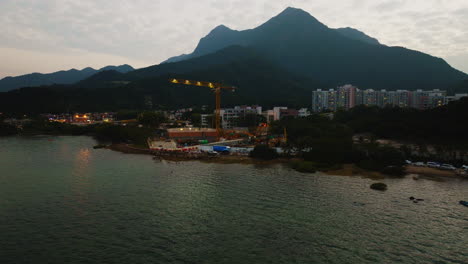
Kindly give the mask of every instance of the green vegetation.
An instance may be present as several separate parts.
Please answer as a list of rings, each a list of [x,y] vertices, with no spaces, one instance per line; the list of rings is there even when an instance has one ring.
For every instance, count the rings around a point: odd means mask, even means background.
[[[388,175],[397,176],[404,176],[404,170],[402,166],[404,165],[404,154],[399,150],[395,148],[388,146],[381,146],[376,143],[369,143],[367,144],[361,144],[356,146],[355,155],[358,155],[355,158],[357,162],[356,165],[363,169],[374,171],[378,171]]]
[[[342,164],[335,164],[331,165],[330,163],[316,162],[304,160],[294,160],[289,163],[290,167],[300,172],[313,173],[317,171],[326,171],[337,170],[342,169]]]
[[[288,142],[286,149],[293,152],[298,152],[304,161],[296,161],[291,164],[292,168],[302,171],[312,171],[319,170],[323,171],[340,169],[342,164],[353,163],[363,169],[380,172],[391,175],[399,175],[404,174],[403,168],[401,167],[404,163],[404,153],[397,149],[387,146],[382,146],[374,142],[368,143],[354,143],[352,138],[353,136],[353,130],[347,125],[334,120],[318,115],[313,115],[307,118],[291,119],[285,119],[272,124],[272,133],[281,134],[285,127],[288,134]]]
[[[288,135],[288,144],[287,148],[292,151],[296,151],[302,154],[302,157],[307,161],[312,161],[332,166],[338,164],[349,162],[352,158],[353,147],[352,136],[352,130],[346,126],[333,121],[327,118],[317,115],[313,115],[307,118],[291,119],[286,119],[272,124],[272,130],[273,134],[282,134],[285,127]]]
[[[129,143],[143,147],[148,147],[146,142],[148,137],[152,136],[153,132],[153,129],[145,127],[141,128],[137,126],[120,126],[108,124],[101,124],[93,127],[92,134],[99,140],[110,141],[114,143]]]
[[[250,157],[257,159],[267,160],[271,160],[275,159],[279,157],[278,153],[274,149],[270,148],[266,145],[257,145],[250,153]]]
[[[109,124],[100,124],[85,126],[81,126],[63,123],[49,122],[46,120],[36,119],[19,127],[8,125],[4,123],[0,123],[0,136],[7,136],[19,134],[22,135],[87,135],[94,136],[97,140],[108,141],[115,143],[129,143],[140,146],[145,147],[147,146],[146,139],[153,135],[154,129],[147,127],[140,127],[136,124],[131,124],[124,126]]]
[[[468,98],[462,98],[461,100],[452,102],[448,105],[428,110],[422,111],[414,109],[391,107],[382,108],[359,106],[347,111],[341,111],[337,113],[335,120],[352,128],[355,133],[369,133],[374,135],[379,138],[395,139],[413,142],[417,144],[436,144],[457,146],[458,149],[468,149],[468,141],[466,135],[468,128]]]
[[[315,173],[317,170],[316,163],[308,161],[304,161],[296,160],[295,161],[291,161],[290,164],[291,168],[292,168],[300,172],[309,173]]]
[[[17,134],[17,130],[16,127],[9,125],[5,123],[3,123],[0,119],[0,136],[9,136]]]
[[[166,121],[166,118],[163,113],[157,112],[146,111],[141,113],[138,116],[138,122],[143,125],[152,128],[158,128],[160,124]]]

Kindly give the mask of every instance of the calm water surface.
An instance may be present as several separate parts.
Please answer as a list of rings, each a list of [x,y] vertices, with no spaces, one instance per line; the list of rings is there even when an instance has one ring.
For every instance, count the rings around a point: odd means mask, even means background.
[[[30,138],[0,138],[0,264],[19,263],[468,263],[468,209],[458,204],[458,200],[468,200],[468,181],[458,180],[439,181],[403,179],[386,179],[389,191],[379,192],[368,189],[373,180],[356,177],[327,176],[319,174],[302,174],[281,166],[229,165],[188,162],[175,163],[155,161],[149,156],[123,154],[106,150],[93,150],[94,141],[87,137],[34,137]],[[416,205],[408,200],[409,195],[426,200]]]

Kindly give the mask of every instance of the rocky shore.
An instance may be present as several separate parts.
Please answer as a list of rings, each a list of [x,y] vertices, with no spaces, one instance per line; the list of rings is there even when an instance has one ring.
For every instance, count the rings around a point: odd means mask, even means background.
[[[155,156],[155,159],[165,160],[178,162],[187,161],[192,161],[196,160],[202,162],[229,164],[256,164],[260,165],[283,164],[287,164],[295,160],[301,160],[299,159],[291,159],[283,158],[265,161],[255,159],[245,156],[222,155],[214,157],[205,156],[191,157],[184,155],[173,155],[171,156]],[[413,175],[414,179],[418,179],[419,176],[433,178],[458,178],[462,177],[454,171],[449,171],[432,168],[407,165],[406,170],[407,175]],[[354,164],[344,164],[341,169],[331,170],[322,172],[327,175],[348,176],[361,176],[376,179],[382,179],[387,176],[379,172],[365,170],[360,168]],[[107,147],[107,148],[114,151],[131,154],[137,154],[154,155],[149,149],[128,144],[113,144]]]

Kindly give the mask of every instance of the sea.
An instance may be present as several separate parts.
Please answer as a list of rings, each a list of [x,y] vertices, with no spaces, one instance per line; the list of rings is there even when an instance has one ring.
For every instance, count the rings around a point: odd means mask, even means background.
[[[148,155],[125,154],[105,149],[92,149],[97,144],[91,137],[81,136],[0,137],[0,264],[35,263],[287,263],[468,263],[468,208],[459,204],[459,200],[468,200],[468,181],[463,179],[391,178],[380,180],[388,185],[388,191],[375,191],[368,187],[377,180],[356,176],[332,176],[321,173],[310,174],[297,172],[282,164],[267,165],[255,164],[223,164],[194,161],[176,162],[156,160]],[[424,200],[416,203],[410,200],[411,196]]]

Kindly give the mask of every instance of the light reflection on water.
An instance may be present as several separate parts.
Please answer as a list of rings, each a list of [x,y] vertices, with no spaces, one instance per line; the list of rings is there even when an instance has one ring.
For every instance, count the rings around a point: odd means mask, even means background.
[[[5,263],[280,263],[467,263],[468,210],[458,204],[458,200],[468,199],[468,182],[460,180],[437,181],[404,179],[385,179],[390,189],[386,192],[378,192],[368,189],[373,180],[356,177],[327,176],[319,174],[301,174],[279,165],[267,166],[211,164],[195,162],[182,162],[178,163],[154,161],[148,156],[123,154],[104,150],[93,150],[94,141],[86,137],[53,137],[51,141],[46,138],[14,138],[0,139],[0,219],[0,233],[5,239],[0,239],[0,259]],[[409,196],[424,198],[424,202],[415,204],[408,200]]]

